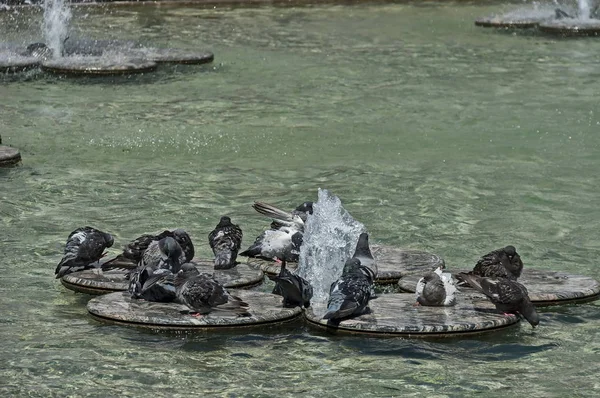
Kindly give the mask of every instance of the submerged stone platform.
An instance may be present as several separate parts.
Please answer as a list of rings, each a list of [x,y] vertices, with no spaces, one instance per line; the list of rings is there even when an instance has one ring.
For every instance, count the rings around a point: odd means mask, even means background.
[[[382,294],[369,302],[370,312],[357,317],[341,321],[338,325],[332,324],[321,318],[325,311],[324,308],[309,308],[305,311],[305,315],[310,325],[327,330],[341,333],[364,334],[379,336],[430,337],[446,337],[485,333],[502,329],[515,324],[520,320],[514,315],[504,315],[497,312],[494,305],[486,300],[473,300],[467,297],[457,297],[457,305],[449,307],[433,307],[415,306],[415,298],[412,294]]]
[[[116,59],[88,56],[83,57],[65,57],[42,62],[42,70],[50,73],[74,76],[97,76],[122,75],[151,72],[157,69],[157,63],[155,62],[142,59]]]
[[[501,16],[484,17],[475,20],[475,25],[477,26],[489,28],[518,29],[527,29],[536,28],[539,24],[547,19],[547,17],[527,17],[509,16],[499,15]]]
[[[18,149],[8,146],[0,145],[0,167],[12,166],[18,164],[22,160],[20,152]]]
[[[551,34],[565,36],[600,36],[600,20],[596,19],[588,19],[584,20],[578,19],[564,18],[566,19],[552,20],[541,22],[538,27],[540,31]]]
[[[61,283],[68,289],[82,293],[95,295],[127,290],[129,282],[125,276],[127,271],[118,270],[103,272],[99,269],[91,269],[68,274],[61,278]],[[209,273],[213,274],[214,278],[227,288],[247,288],[255,286],[263,282],[264,278],[264,273],[245,264],[239,264],[232,269],[226,270],[214,270],[212,260],[194,260],[198,265],[199,272]]]
[[[532,303],[537,306],[548,306],[590,301],[597,300],[600,296],[600,282],[590,277],[547,270],[524,268],[521,277],[517,280],[527,288]],[[404,292],[415,293],[417,281],[424,275],[417,275],[415,274],[402,279],[397,283]],[[469,287],[459,287],[460,292],[458,295],[468,295],[469,297],[485,299],[484,295],[477,292]],[[450,272],[454,275],[461,272],[468,272],[471,270],[444,270]]]
[[[189,310],[186,306],[175,303],[157,303],[133,299],[125,292],[116,292],[94,298],[88,302],[87,307],[89,314],[96,319],[105,322],[155,329],[190,330],[234,329],[260,326],[287,322],[299,317],[302,312],[301,307],[289,308],[283,308],[281,304],[281,297],[273,294],[246,290],[230,290],[230,293],[239,297],[249,305],[248,310],[251,315],[246,317],[226,316],[211,313],[197,318],[185,313]]]
[[[444,260],[438,255],[418,250],[403,249],[380,245],[371,245],[371,250],[374,257],[377,261],[378,272],[376,276],[375,282],[379,284],[396,284],[400,278],[413,273],[425,272],[436,268],[444,264]],[[249,258],[247,262],[250,266],[260,269],[269,274],[276,275],[280,273],[280,266],[277,262],[253,258]],[[287,262],[287,268],[294,270],[298,267],[297,263]]]

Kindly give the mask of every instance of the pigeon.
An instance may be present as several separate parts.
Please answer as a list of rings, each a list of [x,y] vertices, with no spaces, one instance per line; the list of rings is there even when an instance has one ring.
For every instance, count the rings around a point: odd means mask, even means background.
[[[483,256],[476,264],[472,272],[473,274],[485,277],[502,277],[516,280],[521,274],[523,267],[521,259],[514,246],[507,246],[503,248],[495,250]]]
[[[313,214],[313,202],[308,201],[303,203],[297,207],[290,213],[292,216],[296,215],[300,217],[305,224],[309,214]],[[273,229],[278,229],[283,225],[277,221],[273,220],[270,226],[272,230]]]
[[[175,277],[177,276],[167,269],[161,268],[155,270],[148,266],[142,270],[136,283],[140,285],[131,288],[130,293],[134,299],[142,299],[153,302],[174,302],[177,298],[176,294]],[[186,263],[182,265],[178,274],[183,274],[184,277],[196,276],[200,273],[194,263]]]
[[[313,295],[313,289],[309,282],[300,276],[291,272],[286,269],[286,261],[282,260],[281,269],[279,275],[277,276],[268,275],[269,278],[276,283],[272,293],[283,297],[282,303],[284,308],[292,308],[298,306],[308,308],[310,305],[310,301]]]
[[[377,273],[377,264],[370,250],[369,245],[369,235],[366,233],[361,233],[359,236],[353,257],[359,259],[362,266],[370,267],[376,275]]]
[[[282,227],[277,230],[270,229],[263,232],[249,248],[239,254],[242,256],[261,258],[267,260],[281,260],[297,262],[299,258],[300,248],[303,238],[303,234],[288,227]]]
[[[195,254],[193,244],[187,232],[182,229],[176,229],[171,231],[167,230],[157,234],[144,234],[128,243],[124,248],[122,253],[114,258],[102,264],[103,271],[114,269],[135,269],[141,260],[144,252],[153,241],[159,241],[168,236],[175,239],[182,249],[185,255],[185,262],[191,262]]]
[[[187,277],[181,274],[176,275],[175,280],[177,301],[185,305],[193,312],[192,316],[201,316],[213,312],[231,316],[248,316],[252,315],[248,311],[248,304],[237,297],[230,294],[221,284],[206,273],[203,273],[198,275]]]
[[[232,223],[230,217],[226,216],[222,216],[220,221],[212,232],[208,236],[209,244],[215,256],[214,263],[214,269],[231,269],[237,265],[236,259],[240,248],[243,234],[241,228],[237,225]]]
[[[417,282],[416,291],[416,300],[418,304],[425,306],[451,306],[456,304],[456,299],[455,294],[457,290],[450,274],[441,272],[444,266],[439,266],[433,271],[429,272]]]
[[[539,317],[534,306],[531,302],[526,288],[521,284],[515,280],[501,277],[495,278],[482,277],[477,275],[465,273],[460,273],[461,277],[472,287],[487,296],[496,307],[499,310],[505,313],[519,314],[525,318],[534,328],[539,324]]]
[[[304,232],[304,221],[306,218],[306,213],[294,210],[293,212],[287,212],[267,203],[261,202],[256,202],[251,206],[259,213],[268,217],[272,218],[278,228],[275,229],[279,229],[285,227],[291,228],[300,232]],[[300,214],[304,214],[304,218]]]
[[[44,43],[38,42],[37,43],[33,43],[27,46],[25,51],[23,52],[23,56],[39,58],[43,60],[47,60],[52,58],[53,54],[52,50]]]
[[[74,272],[99,266],[92,264],[98,262],[105,255],[104,250],[111,247],[114,242],[112,235],[86,225],[85,227],[75,229],[68,237],[64,251],[64,255],[55,270],[56,278],[60,278],[67,274]]]
[[[180,246],[174,238],[168,236],[158,241],[152,241],[145,251],[137,268],[129,277],[130,281],[128,289],[132,296],[136,296],[140,294],[146,279],[152,276],[158,269],[165,269],[174,274],[179,272],[181,265],[185,263],[185,256]]]
[[[375,275],[372,269],[361,265],[359,258],[350,258],[345,264],[341,277],[331,285],[330,291],[330,295],[327,306],[327,311],[323,317],[331,322],[338,322],[346,318],[366,312],[371,295],[373,282]]]

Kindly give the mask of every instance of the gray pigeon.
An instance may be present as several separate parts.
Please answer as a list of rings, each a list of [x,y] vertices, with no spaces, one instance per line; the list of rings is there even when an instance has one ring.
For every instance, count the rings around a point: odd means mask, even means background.
[[[242,256],[261,258],[267,260],[272,260],[276,259],[297,262],[299,258],[300,249],[303,239],[303,233],[292,228],[284,226],[276,230],[270,229],[265,231],[257,237],[254,243],[247,249],[239,254]]]
[[[281,269],[279,275],[277,276],[268,275],[268,277],[276,283],[272,293],[283,297],[282,303],[284,308],[292,308],[298,306],[308,308],[310,305],[310,301],[313,295],[313,289],[309,282],[300,276],[291,272],[286,269],[286,261],[282,260]]]
[[[425,306],[451,306],[456,304],[456,299],[455,294],[457,290],[450,274],[441,272],[444,266],[440,266],[433,271],[429,272],[417,282],[416,291],[416,299],[418,304]]]
[[[307,201],[298,206],[290,213],[292,217],[295,215],[300,217],[305,224],[309,215],[313,214],[313,202]],[[278,229],[283,226],[281,223],[276,220],[273,220],[270,226],[272,230],[273,229]]]
[[[350,258],[345,264],[341,277],[331,285],[329,298],[327,307],[327,311],[323,318],[334,322],[338,322],[346,318],[364,313],[368,309],[368,304],[372,294],[373,283],[375,276],[373,270],[370,268],[362,266],[360,261],[356,258]]]
[[[137,281],[139,285],[130,292],[133,298],[142,299],[153,302],[172,302],[176,301],[176,294],[175,277],[177,276],[167,269],[162,268],[154,270],[150,267],[146,267],[141,272]],[[194,263],[186,263],[181,266],[179,273],[185,278],[200,275],[198,269]]]
[[[232,295],[217,281],[207,274],[203,273],[198,275],[190,277],[179,274],[175,276],[175,281],[177,300],[188,307],[196,315],[201,316],[212,312],[230,316],[251,316],[247,309],[248,305],[238,297]]]
[[[534,306],[531,302],[526,288],[515,280],[507,278],[491,278],[465,273],[460,273],[461,277],[472,287],[487,296],[497,309],[505,313],[520,314],[535,328],[539,323],[539,317]]]
[[[88,226],[73,230],[68,237],[64,251],[64,255],[55,270],[56,278],[60,278],[65,275],[74,272],[99,266],[99,264],[95,264],[105,255],[104,250],[112,246],[114,242],[112,235]]]
[[[231,269],[237,265],[236,261],[239,249],[240,249],[243,235],[241,228],[237,225],[232,223],[230,217],[226,216],[222,216],[219,222],[213,231],[211,231],[208,237],[209,244],[215,256],[214,263],[214,269]]]
[[[353,257],[359,259],[362,266],[368,267],[372,269],[375,274],[377,274],[377,263],[373,256],[369,247],[369,235],[363,232],[359,236]]]
[[[507,246],[503,248],[495,250],[481,257],[475,266],[472,272],[473,274],[485,277],[502,277],[516,280],[516,279],[520,277],[523,267],[521,259],[514,246]]]

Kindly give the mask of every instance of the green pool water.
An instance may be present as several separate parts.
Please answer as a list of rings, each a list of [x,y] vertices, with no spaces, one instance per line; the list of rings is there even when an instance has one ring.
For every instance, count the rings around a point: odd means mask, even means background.
[[[560,270],[599,278],[600,109],[598,105],[600,44],[597,38],[563,39],[527,32],[499,32],[473,26],[474,19],[511,7],[490,3],[418,3],[292,7],[228,8],[120,7],[75,9],[72,29],[81,37],[135,39],[147,44],[214,51],[215,63],[205,66],[164,68],[154,74],[109,80],[60,78],[38,75],[0,80],[0,116],[2,141],[21,149],[23,166],[0,171],[0,396],[146,397],[223,396],[405,397],[522,396],[538,397],[597,396],[600,392],[597,364],[600,353],[600,304],[592,303],[544,309],[537,330],[525,323],[507,331],[479,337],[447,340],[416,340],[334,336],[301,325],[228,333],[166,334],[98,323],[87,316],[85,305],[90,297],[65,290],[53,276],[69,231],[89,224],[115,234],[113,253],[134,236],[171,226],[188,229],[201,256],[210,255],[206,237],[224,213],[243,228],[245,247],[269,224],[250,207],[258,199],[291,209],[305,200],[317,200],[317,188],[326,188],[341,198],[345,208],[368,228],[373,243],[431,251],[444,256],[449,267],[468,267],[487,251],[509,244],[516,245],[526,267]],[[39,40],[40,13],[21,10],[0,13],[0,37],[7,40]]]

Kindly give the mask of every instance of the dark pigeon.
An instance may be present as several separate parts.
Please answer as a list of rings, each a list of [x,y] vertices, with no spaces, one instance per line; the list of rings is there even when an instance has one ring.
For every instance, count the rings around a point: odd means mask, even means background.
[[[531,302],[527,290],[523,285],[512,279],[506,278],[491,278],[478,276],[473,274],[461,273],[461,277],[465,281],[472,287],[478,291],[486,295],[496,307],[499,310],[505,313],[520,314],[535,328],[539,323],[539,317],[534,306]]]
[[[214,269],[231,269],[237,265],[236,261],[239,249],[240,249],[243,235],[241,228],[237,225],[232,223],[230,217],[226,216],[222,216],[216,227],[208,236],[209,244],[215,256],[214,263]]]
[[[377,274],[377,264],[371,252],[369,245],[369,235],[366,233],[361,233],[359,236],[353,257],[359,259],[362,266],[368,267],[372,269],[375,274]]]
[[[203,273],[190,277],[179,274],[175,277],[176,293],[178,302],[185,305],[196,315],[205,315],[212,312],[228,316],[251,316],[247,309],[248,305],[238,297],[232,295],[217,281],[207,274]]]
[[[334,322],[338,322],[346,318],[361,314],[367,311],[369,300],[371,299],[373,283],[375,277],[374,273],[370,268],[362,266],[360,261],[356,258],[351,258],[345,264],[341,277],[331,285],[327,311],[323,318]]]
[[[313,295],[313,289],[309,282],[300,276],[289,271],[286,267],[286,261],[284,260],[281,265],[281,269],[278,276],[267,275],[271,280],[275,282],[275,286],[272,293],[283,297],[283,307],[288,308],[292,308],[298,306],[308,308],[310,305],[310,301]]]
[[[457,290],[450,274],[442,272],[443,266],[440,266],[433,271],[429,272],[417,282],[416,293],[416,299],[418,304],[425,306],[450,306],[456,304],[456,299],[455,294]]]
[[[167,269],[162,268],[154,270],[153,268],[148,266],[142,270],[137,281],[138,286],[133,287],[130,292],[135,299],[142,299],[153,302],[172,302],[176,301],[176,294],[175,277],[177,276]],[[194,263],[186,263],[182,265],[178,274],[182,274],[184,278],[198,275],[200,273]]]
[[[87,226],[73,231],[68,237],[64,251],[64,255],[55,270],[56,278],[60,278],[65,275],[74,272],[97,267],[100,264],[95,264],[105,255],[104,250],[111,247],[114,242],[112,235],[91,227]]]
[[[102,269],[105,271],[113,269],[135,269],[141,260],[144,252],[153,241],[159,241],[164,238],[171,237],[175,239],[182,249],[184,253],[186,262],[191,262],[195,254],[194,246],[187,232],[182,229],[176,229],[171,231],[167,230],[157,234],[144,234],[128,243],[124,248],[122,253],[114,258],[102,264]]]
[[[483,256],[476,264],[472,272],[475,275],[486,277],[501,277],[515,280],[520,277],[523,268],[523,264],[519,255],[516,251],[515,247],[510,245],[503,248],[495,250]]]

